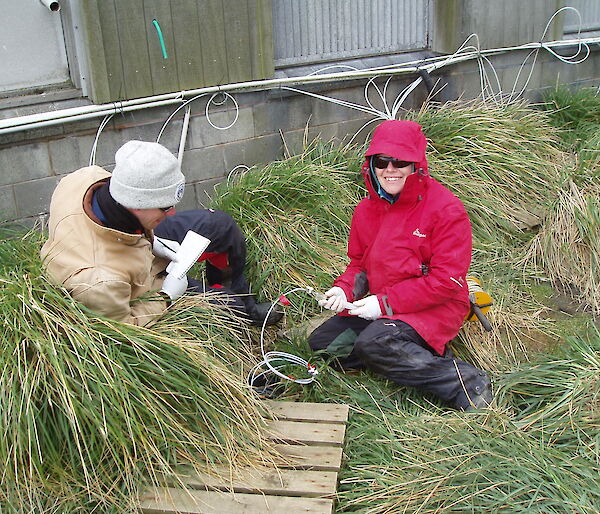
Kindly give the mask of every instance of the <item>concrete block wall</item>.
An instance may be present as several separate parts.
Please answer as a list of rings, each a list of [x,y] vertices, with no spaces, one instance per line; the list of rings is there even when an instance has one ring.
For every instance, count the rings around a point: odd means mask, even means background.
[[[493,70],[487,62],[484,68],[495,92],[499,90],[494,72],[496,73],[502,92],[508,95],[513,91],[518,94],[526,87],[524,98],[533,103],[537,103],[541,101],[545,92],[554,88],[558,85],[568,85],[575,88],[600,86],[600,48],[596,45],[589,57],[582,63],[573,65],[563,62],[543,49],[535,56],[530,54],[531,50],[518,51],[491,57],[490,60]],[[440,96],[446,101],[461,97],[465,99],[475,98],[481,91],[480,71],[474,60],[443,69],[441,79],[447,83]],[[571,48],[562,55],[571,55],[577,52],[576,48]],[[535,58],[535,66],[530,69]],[[434,81],[439,75],[433,75]]]
[[[365,113],[304,95],[278,90],[235,94],[235,98],[239,105],[238,118],[235,124],[226,130],[216,130],[208,123],[205,113],[206,98],[192,102],[192,111],[182,168],[187,180],[186,192],[179,208],[186,209],[209,205],[209,197],[215,185],[225,179],[230,171],[240,164],[252,166],[283,158],[286,150],[291,154],[300,153],[306,130],[309,139],[319,136],[326,140],[348,141],[373,117]],[[62,176],[88,164],[92,147],[101,118],[30,131],[0,136],[0,220],[31,224],[47,213],[52,191]],[[175,108],[170,106],[116,114],[99,137],[95,163],[110,171],[114,165],[114,154],[123,143],[130,139],[155,140],[165,121]],[[540,52],[526,95],[531,101],[538,102],[542,91],[559,83],[598,87],[600,83],[600,48],[595,48],[584,63],[574,66],[562,62],[546,52]],[[480,91],[479,68],[474,60],[446,68],[432,76],[448,84],[438,100],[468,99],[476,97]],[[321,94],[365,106],[364,87],[366,80],[315,87]],[[519,69],[527,53],[515,52],[492,59],[505,92],[510,92]],[[178,152],[184,109],[166,127],[159,141],[174,153]],[[231,102],[210,109],[210,121],[217,126],[228,126],[236,115]],[[392,80],[387,100],[390,105],[395,97],[414,77],[405,77]],[[426,97],[425,86],[419,86],[402,107],[418,108]],[[359,133],[356,142],[363,142],[374,126],[370,125]],[[374,102],[377,96],[372,94],[369,98]],[[40,111],[48,107],[40,103]]]

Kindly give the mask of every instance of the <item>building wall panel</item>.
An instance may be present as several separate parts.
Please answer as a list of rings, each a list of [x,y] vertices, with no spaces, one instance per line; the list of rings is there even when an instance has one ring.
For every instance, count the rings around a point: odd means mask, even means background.
[[[91,77],[90,97],[96,104],[153,95],[180,90],[272,77],[273,72],[271,0],[105,0],[98,2],[83,0],[83,15],[87,30],[89,68],[95,70]],[[159,25],[166,52],[165,58],[154,19]]]
[[[575,35],[580,29],[583,32],[600,32],[600,0],[570,0],[567,5],[578,10],[580,17],[574,10],[569,10],[565,11],[565,34],[571,34]],[[595,37],[600,34],[594,34]]]

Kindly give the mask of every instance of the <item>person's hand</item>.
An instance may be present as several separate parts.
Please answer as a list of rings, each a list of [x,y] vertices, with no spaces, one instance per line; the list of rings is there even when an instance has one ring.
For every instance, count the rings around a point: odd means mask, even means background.
[[[172,261],[176,261],[176,254],[180,247],[180,244],[176,241],[158,237],[154,236],[153,246],[152,248],[153,254],[159,257],[165,258]]]
[[[348,310],[349,314],[354,315],[367,320],[373,320],[381,317],[382,313],[380,306],[378,297],[375,295],[371,295],[353,302],[355,308]]]
[[[168,273],[165,278],[162,285],[161,292],[167,294],[172,301],[176,299],[183,295],[187,288],[188,284],[187,276],[183,276],[180,280],[175,274]]]
[[[343,289],[339,287],[335,286],[330,289],[324,293],[325,298],[318,301],[318,304],[322,307],[333,311],[338,313],[345,309],[345,305],[347,302],[347,298],[345,293]]]

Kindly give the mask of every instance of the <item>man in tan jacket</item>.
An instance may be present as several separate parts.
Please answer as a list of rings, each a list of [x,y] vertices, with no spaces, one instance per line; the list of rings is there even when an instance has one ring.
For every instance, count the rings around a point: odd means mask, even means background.
[[[85,167],[70,174],[61,180],[53,194],[50,207],[49,236],[41,251],[46,270],[52,280],[66,288],[73,297],[97,313],[116,320],[137,325],[147,325],[163,313],[171,302],[182,295],[186,290],[199,291],[211,289],[192,279],[180,278],[164,272],[170,261],[165,258],[170,252],[158,251],[153,231],[165,218],[175,215],[175,206],[183,197],[185,182],[178,161],[169,150],[156,142],[128,141],[116,153],[113,175],[98,166]],[[230,291],[219,286],[216,290],[227,293],[226,301],[253,322],[261,323],[267,310],[264,304],[256,304],[247,291]],[[276,323],[282,316],[272,313],[267,322]],[[210,234],[226,234],[231,228],[230,224],[225,231],[212,230]],[[236,244],[245,245],[243,238],[237,238]]]

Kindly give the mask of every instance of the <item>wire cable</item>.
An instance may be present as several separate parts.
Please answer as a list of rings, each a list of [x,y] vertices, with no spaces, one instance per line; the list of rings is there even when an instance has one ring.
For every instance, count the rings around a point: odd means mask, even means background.
[[[162,126],[157,137],[156,142],[160,142],[161,137],[168,124],[179,111],[196,100],[206,96],[211,95],[206,105],[205,110],[206,121],[208,122],[210,126],[217,130],[226,130],[232,127],[237,121],[239,117],[239,106],[236,100],[230,93],[223,91],[210,94],[212,93],[203,93],[195,96],[184,102],[171,113]],[[210,118],[210,106],[214,104],[220,106],[226,103],[227,100],[231,100],[234,106],[235,112],[234,120],[230,124],[221,127],[212,122]],[[222,97],[222,101],[218,102],[214,99]]]
[[[114,115],[115,114],[106,115],[100,124],[95,137],[92,147],[89,160],[89,166],[95,165],[97,146],[100,135],[102,131]]]
[[[266,379],[270,373],[281,379],[303,385],[308,385],[314,381],[318,372],[316,367],[300,357],[290,353],[274,351],[265,352],[265,344],[264,337],[268,318],[271,313],[282,297],[285,298],[290,294],[302,291],[312,295],[312,289],[308,288],[297,287],[289,290],[284,293],[275,301],[271,305],[263,321],[260,334],[260,343],[262,360],[253,367],[248,374],[247,383],[254,390],[259,379],[263,379],[266,383],[270,382]],[[305,378],[298,378],[282,372],[283,368],[287,368],[291,365],[299,367],[309,375]]]

